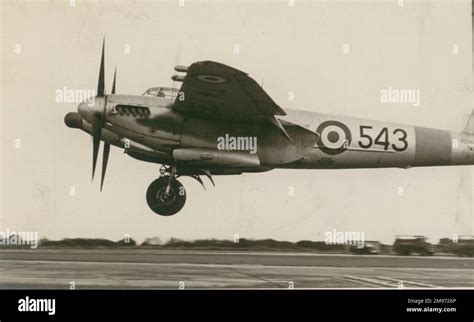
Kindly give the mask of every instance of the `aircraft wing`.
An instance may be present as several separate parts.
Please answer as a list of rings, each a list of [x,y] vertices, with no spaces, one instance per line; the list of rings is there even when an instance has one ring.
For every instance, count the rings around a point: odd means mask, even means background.
[[[175,100],[173,108],[177,111],[186,115],[194,115],[200,117],[216,118],[234,120],[251,120],[255,121],[268,119],[269,117],[273,119],[275,115],[286,115],[282,108],[278,106],[262,88],[251,78],[246,73],[223,64],[211,61],[194,62],[186,71],[187,75],[183,78],[173,78],[183,82],[182,86]]]

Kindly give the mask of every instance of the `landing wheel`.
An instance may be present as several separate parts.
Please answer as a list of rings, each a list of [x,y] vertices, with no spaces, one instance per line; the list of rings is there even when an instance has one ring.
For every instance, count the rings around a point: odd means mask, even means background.
[[[173,178],[165,177],[160,177],[151,183],[147,190],[146,196],[147,202],[152,211],[162,216],[170,216],[175,214],[183,208],[186,200],[186,193],[184,187],[180,182]]]

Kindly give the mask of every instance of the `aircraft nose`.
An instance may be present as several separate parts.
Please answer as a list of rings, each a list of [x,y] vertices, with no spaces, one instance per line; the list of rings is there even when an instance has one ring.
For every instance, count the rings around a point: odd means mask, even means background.
[[[81,115],[83,119],[87,121],[88,123],[92,123],[94,121],[94,117],[95,115],[103,113],[104,105],[105,107],[104,99],[101,97],[96,97],[90,100],[86,100],[79,104],[78,109],[79,114]]]

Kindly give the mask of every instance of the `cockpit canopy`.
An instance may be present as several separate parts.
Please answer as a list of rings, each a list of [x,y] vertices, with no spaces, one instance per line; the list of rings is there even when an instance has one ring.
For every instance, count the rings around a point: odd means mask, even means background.
[[[163,87],[152,87],[154,88],[150,88],[141,95],[147,96],[151,96],[167,98],[174,99],[177,95],[179,91],[179,90],[175,88]]]

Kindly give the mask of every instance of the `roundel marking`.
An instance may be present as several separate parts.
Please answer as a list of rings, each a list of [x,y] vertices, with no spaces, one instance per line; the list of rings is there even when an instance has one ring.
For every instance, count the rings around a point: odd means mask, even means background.
[[[344,124],[338,121],[325,121],[319,125],[316,131],[318,138],[316,144],[324,153],[331,155],[336,155],[344,152],[350,144],[352,139],[351,133],[348,127]]]
[[[225,83],[226,81],[226,79],[222,77],[218,76],[210,75],[200,75],[196,77],[203,82],[214,83]]]

